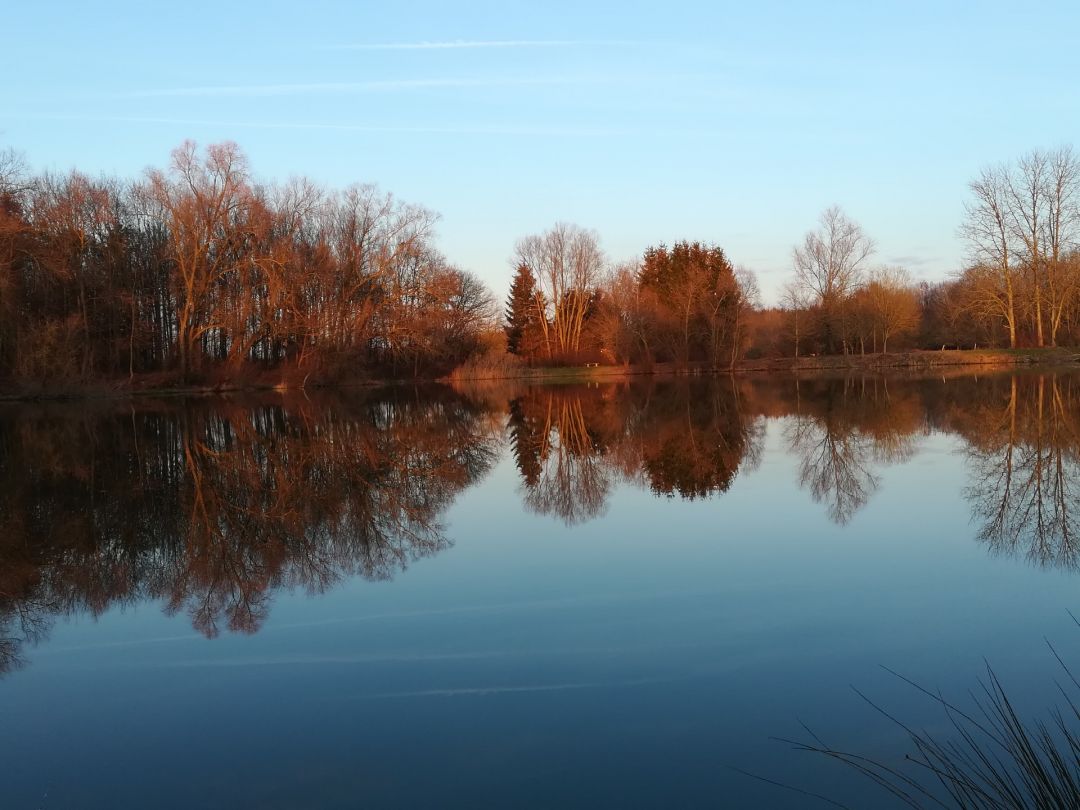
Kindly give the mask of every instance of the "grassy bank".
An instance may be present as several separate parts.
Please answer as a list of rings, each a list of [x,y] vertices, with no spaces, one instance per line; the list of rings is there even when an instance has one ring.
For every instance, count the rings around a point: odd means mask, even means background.
[[[736,373],[740,374],[847,373],[976,368],[1043,367],[1080,366],[1080,348],[1056,348],[1052,349],[915,351],[870,355],[842,355],[744,360],[731,369],[714,367],[709,363],[532,367],[504,361],[491,365],[474,365],[461,368],[441,381],[463,383],[508,380],[526,384],[566,384],[621,380],[641,376],[674,376]],[[0,389],[0,400],[71,400],[114,397],[223,395],[241,392],[312,390],[322,388],[353,388],[434,381],[427,379],[402,379],[336,376],[331,378],[293,371],[270,371],[254,376],[218,376],[185,383],[176,375],[157,374],[118,379],[58,380],[10,385]]]
[[[286,371],[282,370],[232,375],[223,372],[204,376],[185,382],[179,374],[159,373],[120,378],[62,379],[12,383],[0,388],[0,401],[56,401],[139,397],[208,396],[242,393],[301,391],[332,388],[337,389],[381,386],[393,382],[360,376],[348,378],[339,376],[329,377],[291,369]]]
[[[1080,348],[1053,348],[1049,349],[1000,349],[925,351],[920,350],[885,354],[813,356],[796,358],[775,358],[766,360],[744,361],[736,366],[736,371],[787,371],[792,372],[828,370],[928,369],[943,367],[974,366],[1005,367],[1023,365],[1039,365],[1054,366],[1080,364]]]
[[[1080,348],[1054,348],[1050,349],[996,349],[976,350],[912,351],[883,354],[807,356],[796,358],[773,358],[741,361],[733,368],[715,367],[708,363],[633,365],[546,367],[513,366],[505,363],[492,368],[476,367],[459,369],[449,378],[456,381],[511,379],[537,383],[558,382],[582,382],[617,379],[640,375],[693,375],[719,373],[794,373],[811,372],[913,370],[970,367],[1057,366],[1080,365]]]

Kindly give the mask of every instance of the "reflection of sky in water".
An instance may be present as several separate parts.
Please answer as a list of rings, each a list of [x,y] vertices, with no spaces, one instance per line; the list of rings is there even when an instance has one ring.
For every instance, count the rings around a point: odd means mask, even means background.
[[[887,757],[900,752],[903,740],[848,688],[853,683],[917,724],[939,725],[942,716],[878,667],[887,664],[931,688],[962,696],[989,659],[1021,706],[1039,710],[1052,701],[1055,668],[1042,637],[1046,636],[1068,655],[1080,638],[1065,610],[1075,608],[1076,574],[986,552],[967,495],[974,472],[967,442],[957,435],[921,430],[893,461],[866,457],[877,486],[842,527],[800,481],[802,460],[791,451],[794,417],[768,420],[756,468],[739,471],[726,495],[690,501],[655,496],[624,477],[613,481],[603,516],[568,527],[560,518],[523,509],[520,479],[508,447],[482,481],[460,493],[444,517],[452,547],[413,563],[389,583],[349,579],[318,598],[278,591],[264,627],[252,636],[224,633],[210,642],[154,602],[58,622],[25,669],[0,680],[0,744],[7,755],[6,806],[233,807],[660,805],[801,806],[805,801],[729,771],[731,764],[860,803],[881,806],[881,797],[827,762],[788,751],[768,736],[800,736],[800,718],[831,743]]]

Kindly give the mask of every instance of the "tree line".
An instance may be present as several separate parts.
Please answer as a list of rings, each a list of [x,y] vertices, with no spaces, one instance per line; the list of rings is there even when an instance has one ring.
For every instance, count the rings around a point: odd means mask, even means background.
[[[609,266],[594,232],[561,222],[542,234],[527,237],[518,242],[515,259],[516,268],[505,312],[508,351],[530,363],[589,362],[652,364],[656,362],[705,363],[715,367],[730,367],[739,357],[746,339],[748,318],[758,300],[757,282],[749,271],[734,267],[721,247],[694,241],[648,247],[640,261]]]
[[[0,161],[0,376],[24,381],[170,373],[187,380],[284,368],[306,376],[375,373],[403,375],[446,371],[476,351],[495,321],[493,298],[477,277],[450,264],[434,245],[435,213],[397,200],[368,184],[328,190],[302,179],[269,186],[255,182],[245,157],[234,143],[215,144],[201,150],[189,141],[173,151],[167,170],[151,169],[138,181],[88,177],[80,173],[29,175],[10,151]]]
[[[68,174],[30,174],[12,151],[0,153],[0,381],[37,383],[119,377],[219,381],[268,374],[275,380],[332,381],[354,376],[439,376],[467,363],[550,365],[579,363],[668,364],[728,369],[744,358],[888,352],[893,349],[1049,346],[1080,343],[1080,160],[1070,147],[1031,151],[1012,163],[988,167],[972,182],[960,231],[969,259],[953,278],[936,283],[916,283],[907,268],[873,263],[875,242],[859,223],[834,206],[792,251],[793,275],[776,306],[763,308],[754,273],[733,263],[721,245],[688,240],[650,246],[636,260],[610,262],[595,232],[566,222],[518,240],[511,260],[514,273],[504,312],[478,277],[451,264],[435,245],[436,213],[397,199],[369,184],[329,190],[299,178],[277,186],[256,181],[241,150],[230,142],[199,149],[188,141],[173,151],[168,168],[149,170],[136,181]]]
[[[985,168],[971,184],[959,233],[967,248],[967,261],[952,278],[936,283],[916,282],[907,267],[874,263],[875,240],[838,206],[828,208],[792,252],[792,274],[775,307],[761,308],[755,274],[734,265],[719,245],[687,241],[649,247],[636,261],[606,264],[595,233],[565,223],[517,243],[515,273],[505,311],[508,351],[530,363],[587,361],[644,364],[663,362],[728,367],[745,357],[886,353],[891,349],[1053,346],[1080,343],[1080,160],[1070,146],[1032,151],[1013,162]]]
[[[967,250],[966,262],[953,278],[940,282],[915,284],[906,268],[870,265],[876,245],[860,226],[835,206],[824,211],[818,229],[809,232],[793,252],[794,278],[784,287],[780,309],[768,323],[758,347],[765,353],[847,353],[886,352],[890,345],[908,348],[1039,347],[1080,344],[1080,159],[1069,145],[1050,150],[1032,150],[1014,161],[987,167],[971,182],[959,231]]]

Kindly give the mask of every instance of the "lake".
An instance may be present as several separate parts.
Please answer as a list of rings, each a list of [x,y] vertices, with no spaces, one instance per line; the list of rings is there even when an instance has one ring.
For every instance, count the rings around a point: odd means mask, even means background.
[[[904,722],[949,735],[942,710],[883,666],[962,703],[990,663],[1025,716],[1047,717],[1063,675],[1046,644],[1048,638],[1066,661],[1080,662],[1080,631],[1068,612],[1080,610],[1080,373],[1061,371],[897,377],[647,379],[609,384],[327,391],[275,395],[2,406],[0,412],[0,743],[5,765],[0,803],[9,808],[829,806],[740,773],[746,771],[856,806],[888,807],[887,796],[849,769],[771,738],[808,739],[802,723],[829,744],[893,763],[908,750],[905,734],[853,691],[852,685]]]

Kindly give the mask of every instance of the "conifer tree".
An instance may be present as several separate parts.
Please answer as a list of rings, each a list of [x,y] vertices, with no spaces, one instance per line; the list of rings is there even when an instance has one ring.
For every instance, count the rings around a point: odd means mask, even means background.
[[[505,316],[508,352],[521,356],[529,356],[536,350],[536,340],[537,310],[536,301],[537,291],[534,276],[526,264],[519,264],[510,289]]]

